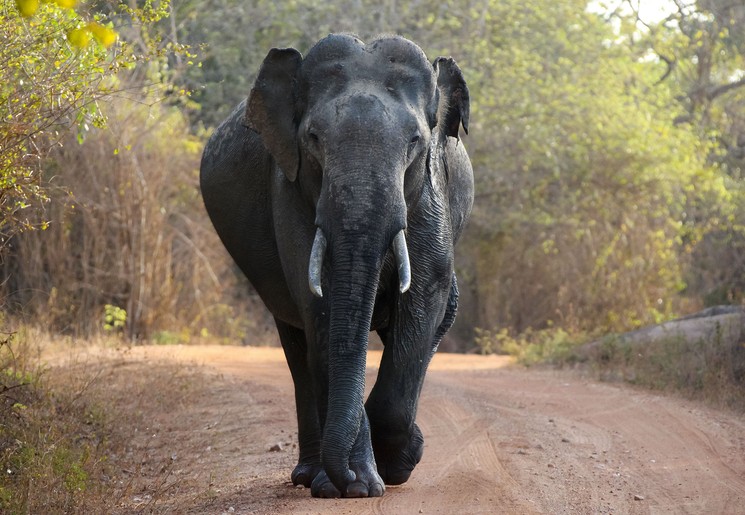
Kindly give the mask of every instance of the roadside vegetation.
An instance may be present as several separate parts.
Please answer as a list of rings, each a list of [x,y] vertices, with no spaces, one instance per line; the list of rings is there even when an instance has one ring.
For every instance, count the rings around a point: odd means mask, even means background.
[[[720,333],[710,339],[698,339],[692,341],[680,336],[652,342],[633,343],[611,337],[604,340],[596,354],[589,356],[600,378],[613,381],[620,380],[647,388],[681,393],[687,397],[704,401],[712,405],[732,408],[745,413],[745,351],[740,344],[723,339]]]
[[[453,55],[466,75],[472,99],[470,134],[464,138],[476,170],[476,202],[472,220],[457,252],[461,304],[456,324],[441,348],[448,351],[512,354],[523,364],[590,364],[601,376],[659,389],[673,389],[717,404],[743,408],[742,342],[715,333],[694,340],[675,338],[643,344],[615,336],[718,304],[742,305],[745,286],[745,8],[739,2],[670,0],[666,13],[654,17],[630,0],[589,4],[585,0],[347,1],[191,0],[77,3],[73,1],[2,0],[0,14],[0,339],[0,512],[104,512],[127,487],[110,484],[107,467],[138,415],[124,411],[116,396],[125,391],[98,387],[127,367],[122,356],[89,368],[44,369],[32,333],[72,345],[104,338],[108,347],[142,343],[273,343],[272,322],[254,292],[226,254],[208,220],[197,188],[200,152],[211,131],[249,91],[262,60],[271,46],[294,46],[303,52],[329,32],[355,32],[365,40],[381,33],[399,33],[417,42],[430,56]],[[171,388],[152,370],[135,385],[144,402],[162,402],[147,396]],[[176,371],[162,371],[186,388],[191,384]]]
[[[117,337],[76,343],[36,331],[25,331],[19,334],[5,335],[0,344],[0,456],[0,512],[11,514],[38,513],[107,513],[127,511],[143,511],[166,498],[183,480],[174,471],[175,462],[169,455],[153,464],[159,453],[149,452],[151,436],[163,422],[153,418],[154,413],[166,414],[178,407],[188,406],[194,396],[205,387],[206,376],[196,367],[128,359],[127,344]],[[46,364],[53,357],[54,365]]]
[[[95,336],[108,305],[127,315],[122,330],[132,340],[188,341],[205,335],[227,342],[245,341],[272,326],[258,299],[225,254],[204,212],[197,187],[200,152],[207,135],[249,91],[261,61],[271,45],[294,46],[306,53],[313,42],[331,31],[352,31],[367,39],[378,33],[400,33],[416,41],[431,55],[453,55],[467,74],[472,101],[472,130],[464,140],[474,161],[477,183],[475,212],[457,252],[462,306],[444,350],[474,351],[475,330],[518,335],[558,329],[577,339],[630,330],[714,305],[741,303],[745,216],[742,179],[745,160],[745,15],[741,6],[726,2],[670,3],[667,14],[653,18],[627,0],[589,8],[584,1],[346,2],[187,0],[144,4],[140,10],[114,2],[72,10],[47,2],[31,17],[22,16],[13,2],[3,3],[2,103],[3,173],[9,188],[2,198],[6,207],[0,293],[7,315],[74,336]],[[101,25],[117,35],[108,48],[91,31],[84,46],[73,31]]]
[[[649,389],[677,394],[715,406],[722,407],[745,413],[745,311],[729,310],[728,314],[687,317],[623,334],[613,333],[591,338],[587,335],[572,335],[561,329],[528,330],[516,336],[505,330],[493,332],[476,329],[475,343],[482,354],[501,354],[513,356],[517,363],[526,367],[549,366],[574,369],[602,381],[623,382]]]

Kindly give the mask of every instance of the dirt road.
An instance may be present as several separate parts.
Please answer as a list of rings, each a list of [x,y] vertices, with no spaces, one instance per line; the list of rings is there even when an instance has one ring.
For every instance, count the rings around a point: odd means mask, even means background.
[[[745,513],[745,418],[713,410],[694,403],[624,387],[597,383],[567,372],[531,371],[509,366],[506,358],[439,354],[432,363],[423,391],[418,420],[425,437],[425,455],[407,484],[388,488],[383,498],[359,500],[313,500],[306,489],[293,487],[288,480],[296,459],[294,405],[291,380],[280,349],[236,347],[187,347],[139,347],[131,350],[131,359],[148,361],[153,367],[161,360],[203,364],[212,374],[191,402],[175,412],[153,416],[152,425],[141,430],[139,449],[144,449],[143,474],[165,461],[174,464],[156,506],[166,512],[191,513],[395,514],[558,513]],[[152,494],[144,492],[129,499],[129,510],[143,506]],[[371,353],[368,362],[368,383],[372,383],[380,354]]]

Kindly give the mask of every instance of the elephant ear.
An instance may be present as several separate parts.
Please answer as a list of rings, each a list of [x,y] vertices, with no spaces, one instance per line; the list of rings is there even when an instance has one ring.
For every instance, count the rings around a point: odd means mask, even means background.
[[[452,57],[438,57],[434,62],[434,66],[437,77],[437,83],[440,94],[440,110],[438,117],[441,137],[451,136],[457,138],[459,137],[459,128],[461,123],[467,135],[470,112],[470,102],[469,91],[462,73]]]
[[[246,113],[246,125],[260,134],[265,145],[285,174],[288,180],[292,181],[296,179],[299,166],[299,153],[295,115],[296,96],[295,92],[297,75],[302,62],[302,55],[295,49],[274,49],[268,53],[262,64],[257,78],[248,98]]]

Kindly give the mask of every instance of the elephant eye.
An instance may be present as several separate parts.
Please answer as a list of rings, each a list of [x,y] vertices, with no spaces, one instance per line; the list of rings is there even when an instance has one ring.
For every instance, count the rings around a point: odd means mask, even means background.
[[[320,141],[319,137],[316,132],[311,129],[306,132],[309,147],[317,151],[320,147]]]
[[[317,160],[321,158],[322,150],[322,146],[318,134],[313,127],[309,127],[306,131],[305,136],[305,142],[306,150]]]
[[[419,134],[416,134],[410,139],[409,144],[409,150],[408,148],[409,153],[413,152],[417,146],[420,140],[421,139]]]

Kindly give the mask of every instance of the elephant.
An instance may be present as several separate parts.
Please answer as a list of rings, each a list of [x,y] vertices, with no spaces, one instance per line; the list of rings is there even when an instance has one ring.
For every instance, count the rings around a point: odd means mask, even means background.
[[[383,495],[386,486],[404,483],[422,457],[424,441],[415,419],[426,369],[441,340],[454,321],[459,296],[454,270],[454,248],[473,206],[473,169],[458,130],[468,131],[470,99],[464,76],[452,58],[439,57],[431,63],[418,45],[400,36],[387,36],[365,43],[352,34],[331,34],[314,44],[305,57],[293,47],[268,51],[249,95],[210,136],[201,158],[200,185],[207,212],[223,244],[273,316],[294,385],[298,432],[299,460],[291,475],[292,483],[310,488],[313,497],[373,497]],[[365,402],[365,379],[368,338],[376,330],[384,345],[376,381]]]

